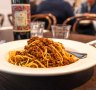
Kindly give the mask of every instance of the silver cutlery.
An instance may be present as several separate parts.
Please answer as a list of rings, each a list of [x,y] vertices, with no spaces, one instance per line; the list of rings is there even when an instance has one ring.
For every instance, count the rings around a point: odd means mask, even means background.
[[[80,59],[86,58],[87,57],[87,53],[82,53],[70,51],[66,51],[77,57]]]

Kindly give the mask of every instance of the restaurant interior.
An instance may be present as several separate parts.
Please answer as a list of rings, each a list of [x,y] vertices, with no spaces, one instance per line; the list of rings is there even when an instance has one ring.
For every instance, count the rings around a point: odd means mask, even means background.
[[[24,9],[20,8],[24,5],[19,6],[18,6],[22,2],[18,3],[20,0],[0,0],[0,64],[0,90],[96,90],[96,55],[95,57],[96,51],[96,0],[24,0],[26,1],[23,8]],[[57,65],[59,62],[60,57],[64,57],[63,56],[68,59],[69,57],[72,58],[68,61],[63,62],[63,65]],[[58,60],[55,64],[57,64],[51,67],[52,61],[48,62],[48,58],[52,59],[54,58]],[[26,59],[27,58],[29,58],[25,65],[21,64],[21,63],[25,63],[24,61],[18,64],[20,57],[22,60],[22,57]],[[44,63],[42,59],[43,64],[39,61],[42,60],[36,61],[38,59],[37,57],[46,59],[46,64],[44,67]],[[30,63],[31,58],[33,60],[34,57],[36,59],[34,62]],[[19,55],[25,55],[26,53],[29,54],[25,57],[21,56]],[[10,65],[17,60],[18,62],[13,65]],[[15,53],[13,52],[9,52],[13,50],[15,50]],[[18,58],[15,57],[16,53],[18,56]],[[19,64],[20,67],[15,66]],[[40,27],[35,24],[41,25]],[[41,46],[40,45],[44,45],[44,48]],[[33,56],[29,55],[30,52]],[[54,57],[49,56],[52,54],[53,56]],[[72,65],[68,65],[66,64],[71,64],[72,62]],[[16,50],[20,50],[22,51],[16,51]],[[5,55],[7,57],[6,61]],[[31,66],[32,70],[29,68]],[[56,52],[55,54],[51,53]],[[28,64],[27,68],[25,67]],[[23,52],[22,50],[21,49],[23,49],[24,48]],[[8,51],[8,55],[6,55],[7,53]],[[9,59],[7,56],[9,55]],[[35,68],[33,67],[37,67],[37,69]],[[71,26],[68,28],[66,27]],[[24,66],[24,68],[22,67],[21,66]],[[50,51],[53,50],[53,52]],[[33,66],[30,65],[33,64]],[[48,51],[49,48],[49,53]],[[44,54],[43,56],[41,55]],[[62,66],[65,65],[64,67]]]
[[[56,11],[54,11],[55,7],[55,4],[53,4],[54,9],[50,11],[46,10],[49,12],[43,11],[38,11],[38,10],[40,6],[40,2],[41,4],[42,0],[30,0],[30,4],[31,10],[30,9],[31,18],[31,22],[35,20],[33,19],[38,17],[37,21],[40,20],[42,21],[43,20],[46,22],[45,29],[51,31],[51,25],[62,24],[71,24],[71,33],[75,33],[79,35],[80,35],[80,34],[94,37],[93,39],[92,37],[93,40],[96,39],[95,37],[96,33],[96,17],[95,13],[86,13],[88,12],[82,13],[80,11],[82,3],[86,1],[87,0],[64,0],[69,3],[71,8],[74,10],[72,11],[68,11],[70,12],[69,15],[65,15],[63,14],[63,10],[60,11],[59,9]],[[0,1],[0,25],[1,23],[0,28],[0,32],[1,32],[0,36],[0,40],[5,40],[6,42],[15,40],[14,37],[12,29],[13,29],[12,14],[12,4],[10,0],[9,0],[6,2],[6,6],[5,4],[4,6],[5,2],[4,0],[2,1]],[[45,16],[47,16],[52,19],[50,20],[45,18],[48,18]],[[88,41],[84,41],[87,42],[91,40],[86,40]],[[61,14],[58,14],[56,13],[60,13]],[[50,10],[49,6],[47,9],[49,8]],[[59,5],[58,3],[58,5],[57,8]],[[41,8],[42,10],[42,5]],[[88,37],[83,37],[86,38]],[[44,15],[45,13],[46,15]],[[6,9],[7,8],[9,9]]]

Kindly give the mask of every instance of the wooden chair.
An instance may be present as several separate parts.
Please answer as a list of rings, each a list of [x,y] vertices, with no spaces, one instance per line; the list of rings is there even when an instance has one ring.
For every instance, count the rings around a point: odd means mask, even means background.
[[[76,33],[79,33],[77,32],[78,28],[77,27],[80,22],[86,20],[90,20],[91,21],[96,20],[96,14],[85,14],[83,15],[79,15],[71,17],[65,20],[63,24],[65,25],[69,23],[67,22],[69,22],[74,19],[76,19],[75,23],[73,24],[72,31]]]
[[[4,15],[2,14],[0,14],[0,26],[3,26],[4,20]]]
[[[85,15],[80,18],[77,18],[77,19],[73,26],[73,32],[77,32],[78,27],[77,29],[77,27],[79,23],[85,20],[90,20],[90,22],[95,21],[96,21],[96,15],[92,14],[88,14],[90,15]]]
[[[12,21],[13,17],[12,19],[12,14],[8,14],[8,19],[11,25],[13,26],[13,19]]]
[[[36,14],[31,16],[31,21],[35,21],[44,20],[45,19],[48,23],[47,29],[50,30],[52,24],[53,25],[57,24],[57,22],[56,17],[52,14],[50,13],[46,14]],[[8,14],[8,19],[11,25],[13,26],[12,14]]]
[[[15,31],[14,33],[13,31],[14,36],[14,40],[23,39],[25,39],[30,37],[30,32],[19,32]],[[8,19],[11,25],[13,26],[14,24],[13,23],[13,19],[12,14],[8,14]],[[19,39],[19,37],[20,37],[20,38]]]
[[[47,28],[49,31],[51,29],[51,25],[55,25],[57,22],[56,17],[50,13],[46,14],[36,14],[31,16],[31,20],[33,21],[37,21],[42,20],[40,21],[45,20],[47,20],[48,23]]]
[[[55,25],[57,24],[57,19],[56,18],[53,14],[49,13],[50,14],[46,14],[51,18],[52,22],[52,24]]]

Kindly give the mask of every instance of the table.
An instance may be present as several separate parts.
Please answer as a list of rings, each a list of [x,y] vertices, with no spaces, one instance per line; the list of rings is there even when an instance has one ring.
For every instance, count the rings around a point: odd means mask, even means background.
[[[93,40],[96,40],[96,36],[89,35],[79,34],[75,33],[71,33],[69,37],[70,40],[73,40],[85,43],[89,42]],[[51,37],[52,39],[52,33],[50,32],[46,32],[48,33],[44,33],[44,37],[50,38]]]
[[[87,70],[77,73],[67,75],[55,76],[49,76],[51,77],[46,76],[42,77],[41,75],[41,77],[31,76],[22,76],[8,73],[2,72],[0,70],[0,90],[96,90],[96,66],[94,67],[93,67]],[[69,39],[78,41],[85,42],[85,43],[93,40],[96,40],[96,36],[82,35],[75,34],[71,34],[69,38]],[[48,33],[44,33],[44,37],[52,37],[52,36],[51,32],[46,32]]]
[[[13,41],[14,39],[12,27],[4,27],[0,28],[0,40],[6,40],[6,42]],[[71,33],[71,34],[69,38],[69,39],[79,41],[86,43],[93,40],[96,40],[96,36],[85,35],[81,34],[77,34]],[[44,37],[50,38],[51,36],[52,38],[52,33],[50,32],[44,32]]]

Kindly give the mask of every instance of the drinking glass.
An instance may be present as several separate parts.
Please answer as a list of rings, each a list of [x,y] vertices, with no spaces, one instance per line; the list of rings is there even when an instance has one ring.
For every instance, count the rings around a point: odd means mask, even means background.
[[[64,39],[68,39],[70,32],[70,30],[71,26],[69,25],[64,25],[58,24],[56,25],[52,25],[52,32],[53,38],[59,38]]]
[[[39,37],[43,37],[43,31],[45,28],[45,22],[39,21],[34,21],[36,22],[32,22],[31,25],[31,37],[38,36]]]

